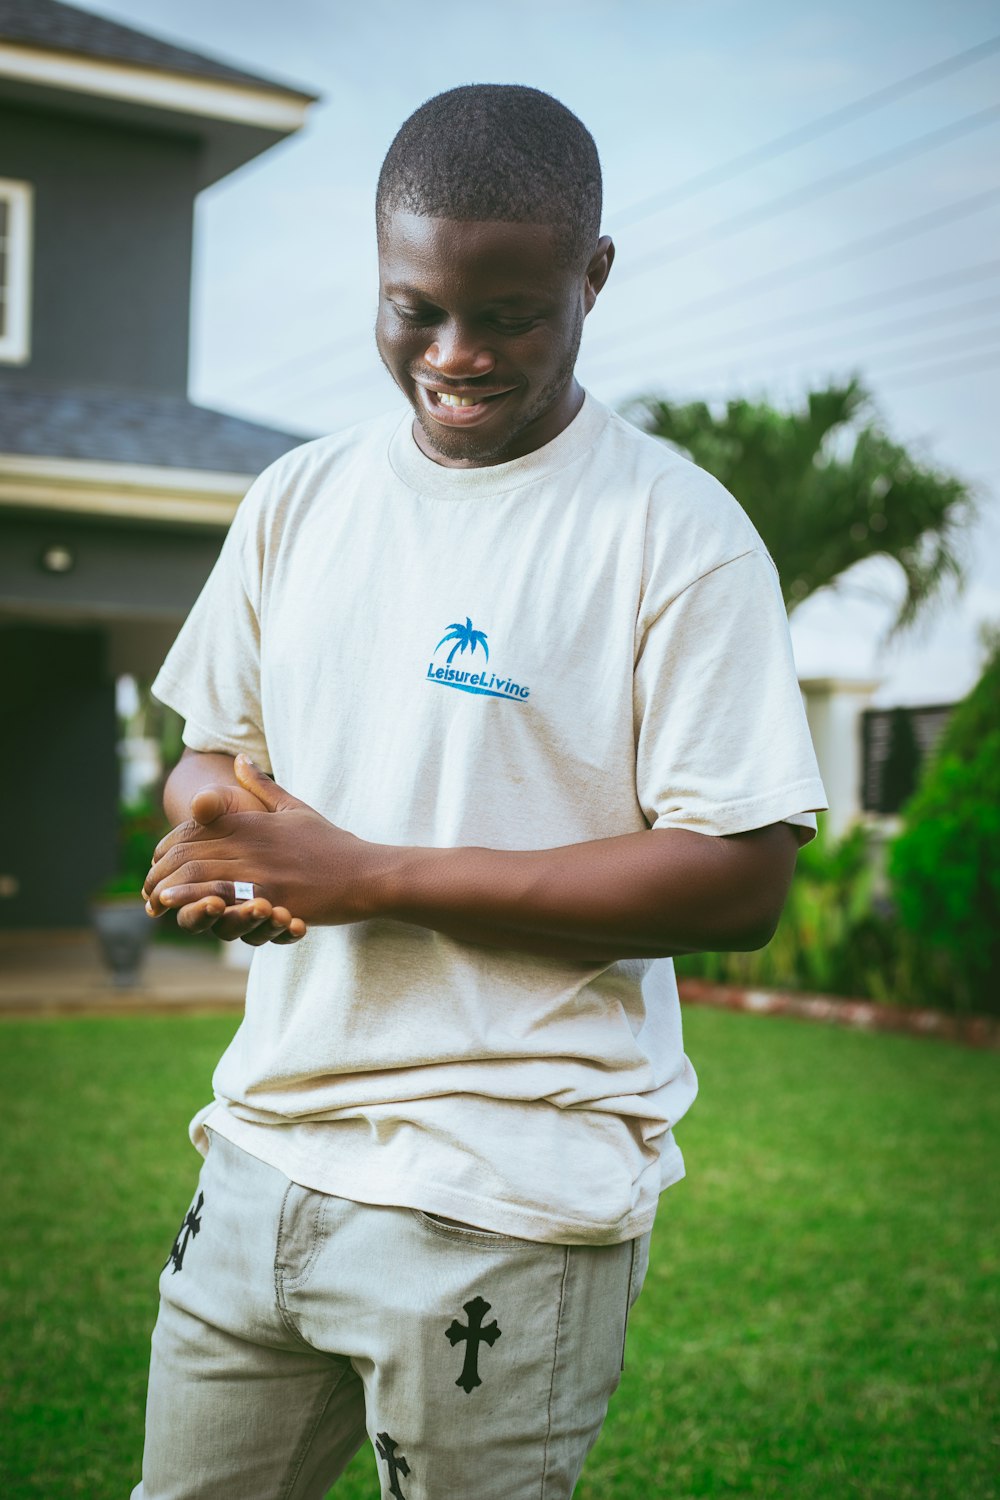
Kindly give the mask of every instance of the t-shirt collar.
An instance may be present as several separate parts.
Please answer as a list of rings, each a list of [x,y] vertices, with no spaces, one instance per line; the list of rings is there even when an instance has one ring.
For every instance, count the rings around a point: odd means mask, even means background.
[[[388,454],[391,467],[405,484],[423,494],[444,499],[472,499],[501,495],[543,479],[579,459],[589,450],[612,415],[607,407],[585,391],[583,405],[570,424],[550,442],[522,457],[501,464],[465,469],[447,467],[436,463],[424,454],[413,437],[413,414],[409,408],[390,438]]]

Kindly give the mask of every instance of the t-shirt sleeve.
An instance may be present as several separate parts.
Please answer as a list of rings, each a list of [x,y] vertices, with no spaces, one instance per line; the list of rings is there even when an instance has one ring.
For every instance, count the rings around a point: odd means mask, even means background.
[[[681,828],[712,835],[730,835],[785,820],[815,832],[814,810],[827,807],[794,667],[786,615],[774,566],[763,550],[753,549],[709,570],[651,615],[640,636],[634,679],[634,703],[637,743],[637,792],[645,817],[652,828]]]
[[[152,695],[178,712],[185,719],[183,741],[191,750],[246,753],[266,772],[271,768],[264,728],[260,674],[262,546],[258,536],[259,501],[262,482],[258,481],[239,507],[215,565],[153,683]]]

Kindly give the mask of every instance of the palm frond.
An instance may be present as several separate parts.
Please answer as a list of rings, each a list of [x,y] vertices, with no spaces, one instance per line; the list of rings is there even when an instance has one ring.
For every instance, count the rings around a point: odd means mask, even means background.
[[[789,611],[821,588],[832,587],[855,565],[873,557],[889,558],[902,573],[905,591],[889,633],[903,629],[950,582],[961,584],[964,570],[958,538],[976,516],[976,496],[968,483],[919,459],[891,439],[875,420],[871,399],[858,377],[809,394],[803,408],[787,411],[740,399],[728,401],[724,413],[715,415],[703,401],[681,405],[647,397],[633,404],[630,415],[646,430],[662,438],[716,476],[743,504],[776,562]]]

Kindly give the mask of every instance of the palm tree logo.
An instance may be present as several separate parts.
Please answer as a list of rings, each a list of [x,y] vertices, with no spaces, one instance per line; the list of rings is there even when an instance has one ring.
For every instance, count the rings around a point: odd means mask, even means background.
[[[454,622],[449,625],[446,633],[435,648],[435,652],[450,639],[455,642],[447,659],[449,665],[457,652],[464,653],[468,647],[473,655],[478,645],[482,645],[487,661],[489,657],[486,633],[474,629],[471,618],[467,617],[464,625]]]

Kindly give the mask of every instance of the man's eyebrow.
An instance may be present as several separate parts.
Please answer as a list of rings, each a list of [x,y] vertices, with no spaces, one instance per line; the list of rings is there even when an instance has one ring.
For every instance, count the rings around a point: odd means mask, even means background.
[[[385,287],[386,294],[390,296],[397,296],[408,297],[414,300],[430,302],[434,300],[427,297],[426,293],[422,290],[404,283],[396,283],[388,282]]]
[[[512,293],[487,299],[483,305],[490,308],[497,307],[513,307],[536,308],[544,304],[544,298],[535,293]]]
[[[528,292],[521,293],[513,292],[484,299],[481,305],[483,309],[506,308],[514,307],[537,310],[545,306],[545,298],[538,293]],[[384,289],[388,298],[406,298],[433,306],[437,306],[435,299],[424,290],[405,283],[387,282]]]

